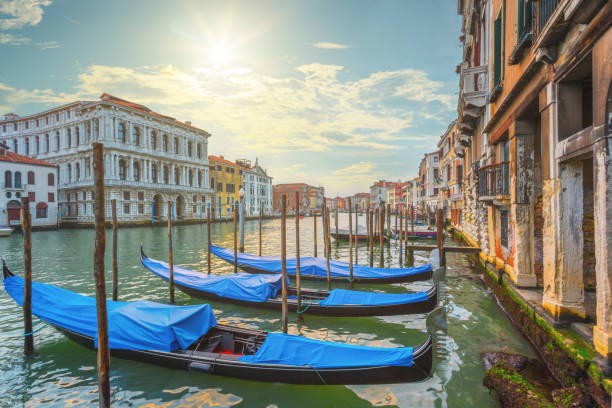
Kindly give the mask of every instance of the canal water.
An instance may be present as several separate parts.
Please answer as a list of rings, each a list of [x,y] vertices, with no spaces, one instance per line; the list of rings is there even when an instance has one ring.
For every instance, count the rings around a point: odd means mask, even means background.
[[[418,407],[498,407],[497,397],[481,385],[485,369],[481,353],[500,350],[534,357],[531,347],[501,311],[480,279],[477,270],[465,254],[448,254],[446,301],[448,313],[447,359],[438,365],[431,378],[421,383],[347,386],[304,386],[255,382],[202,374],[194,374],[115,358],[111,359],[111,389],[114,406],[141,407],[361,407],[379,406]],[[97,406],[96,353],[78,346],[50,327],[44,328],[35,334],[36,355],[27,358],[23,356],[22,311],[4,291],[0,289],[0,407],[58,406],[80,407]],[[417,345],[426,339],[425,315],[352,318],[331,318],[307,316],[300,323],[294,314],[289,315],[289,332],[313,338],[371,346],[392,347]],[[92,296],[95,290],[92,270],[94,230],[62,230],[32,233],[34,279]],[[163,303],[168,303],[168,284],[141,267],[138,248],[141,242],[150,257],[167,260],[167,229],[161,226],[119,229],[119,285],[120,300],[146,299]],[[206,271],[206,225],[175,226],[173,238],[175,263],[196,270]],[[211,302],[219,322],[272,331],[281,331],[280,313]],[[22,274],[23,262],[22,236],[18,232],[7,238],[0,238],[0,253],[13,271]],[[263,221],[263,255],[279,255],[280,220]],[[376,285],[357,285],[355,289],[392,292],[409,292],[429,289],[431,282],[417,282],[408,284]],[[313,218],[300,219],[302,256],[313,255]],[[215,244],[232,248],[232,223],[212,224],[212,239]],[[258,253],[258,221],[248,221],[246,225],[245,252]],[[110,294],[112,234],[107,232],[107,294]],[[294,256],[295,219],[288,219],[288,256]],[[387,266],[398,266],[397,247],[395,242],[384,252]],[[213,256],[214,274],[231,274],[233,267]],[[347,244],[335,245],[332,240],[334,258],[348,260]],[[177,291],[177,304],[195,304],[201,302]],[[359,263],[367,263],[366,244],[360,244]],[[415,253],[415,265],[427,263],[427,253]],[[326,283],[304,282],[305,286],[324,288]],[[340,227],[346,226],[346,215],[340,215]],[[318,255],[323,255],[323,244],[319,240]]]

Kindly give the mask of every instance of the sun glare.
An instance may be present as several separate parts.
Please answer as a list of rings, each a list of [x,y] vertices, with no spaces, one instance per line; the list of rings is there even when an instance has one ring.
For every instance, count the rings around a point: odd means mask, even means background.
[[[223,65],[229,63],[232,57],[232,52],[231,48],[226,44],[219,43],[211,46],[208,52],[210,58],[213,63]]]

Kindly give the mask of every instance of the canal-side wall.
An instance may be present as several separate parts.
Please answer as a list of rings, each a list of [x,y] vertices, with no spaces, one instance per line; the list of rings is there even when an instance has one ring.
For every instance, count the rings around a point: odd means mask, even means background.
[[[505,273],[499,273],[499,269],[487,261],[487,256],[481,252],[476,258],[482,268],[484,280],[495,296],[501,306],[515,325],[517,326],[538,352],[550,371],[560,383],[567,387],[577,386],[600,407],[609,407],[611,402],[610,397],[612,390],[612,379],[604,376],[596,361],[597,354],[593,346],[571,330],[554,328],[546,317],[542,310],[520,295],[513,283]],[[453,228],[454,238],[473,245],[473,240],[456,228]]]

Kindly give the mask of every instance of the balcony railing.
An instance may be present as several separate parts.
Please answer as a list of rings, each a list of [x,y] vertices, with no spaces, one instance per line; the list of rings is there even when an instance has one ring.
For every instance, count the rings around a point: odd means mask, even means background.
[[[460,95],[460,101],[462,101],[469,105],[476,107],[481,107],[485,105],[486,101],[487,79],[487,66],[476,66],[478,67],[473,67],[462,69],[461,76],[462,85]]]
[[[538,0],[538,34],[542,32],[548,21],[554,12],[559,3],[559,0]]]
[[[509,162],[503,162],[481,167],[479,170],[478,191],[481,199],[485,199],[489,197],[494,197],[498,196],[509,195]]]

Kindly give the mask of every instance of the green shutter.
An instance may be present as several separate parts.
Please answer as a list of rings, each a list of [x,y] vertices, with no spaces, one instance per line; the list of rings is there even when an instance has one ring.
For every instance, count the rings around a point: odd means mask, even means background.
[[[501,66],[502,62],[501,51],[501,19],[499,16],[494,22],[494,45],[493,68],[493,83],[494,87],[498,85],[501,81]]]
[[[520,41],[525,30],[526,25],[525,16],[525,0],[517,0],[517,41]]]

